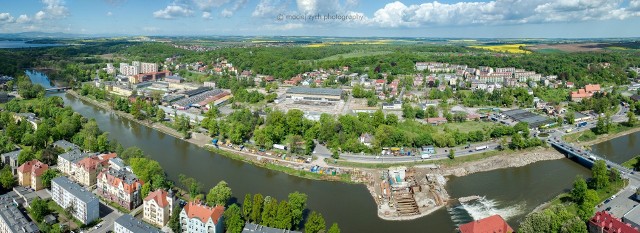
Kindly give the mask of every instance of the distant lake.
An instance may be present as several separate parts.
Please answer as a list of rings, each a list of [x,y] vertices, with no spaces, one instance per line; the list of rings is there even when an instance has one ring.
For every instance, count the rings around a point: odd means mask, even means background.
[[[26,43],[29,41],[0,41],[0,49],[5,48],[26,48],[45,47],[62,46],[66,46],[63,44],[42,44]]]

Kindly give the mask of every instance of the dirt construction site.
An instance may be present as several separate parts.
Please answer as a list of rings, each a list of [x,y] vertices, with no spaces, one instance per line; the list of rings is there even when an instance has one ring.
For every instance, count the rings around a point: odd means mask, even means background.
[[[406,220],[418,218],[426,215],[446,205],[449,199],[449,195],[445,189],[446,180],[445,177],[432,171],[432,169],[423,169],[407,168],[402,167],[392,167],[387,170],[376,170],[367,185],[378,206],[378,214],[380,218],[388,220]]]

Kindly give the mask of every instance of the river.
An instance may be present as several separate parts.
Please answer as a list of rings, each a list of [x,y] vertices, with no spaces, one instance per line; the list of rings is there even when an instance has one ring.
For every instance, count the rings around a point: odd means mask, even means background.
[[[30,79],[33,84],[39,84],[45,88],[49,88],[53,87],[52,83],[51,82],[46,74],[42,72],[34,70],[25,70],[25,73]]]
[[[456,205],[438,210],[430,215],[411,221],[386,221],[377,217],[376,205],[364,185],[308,180],[273,171],[230,159],[213,153],[181,140],[115,115],[63,93],[51,94],[63,97],[65,104],[86,117],[96,119],[102,130],[110,133],[109,137],[117,140],[124,146],[139,146],[150,158],[159,161],[174,182],[181,173],[194,178],[203,183],[206,191],[221,180],[227,181],[232,189],[234,196],[241,200],[246,193],[260,193],[284,200],[289,192],[299,191],[308,194],[308,208],[323,213],[328,225],[337,221],[344,232],[454,232],[457,224],[470,221],[472,216],[478,217],[501,213],[515,229],[522,217],[541,204],[569,189],[576,175],[589,176],[588,170],[567,159],[539,162],[524,167],[503,169],[473,174],[462,177],[452,177],[446,187],[453,198],[474,195],[484,196],[480,200],[462,205]]]
[[[620,163],[627,161],[636,156],[640,155],[640,136],[640,132],[636,132],[623,136],[593,145],[591,148],[594,153],[603,157],[613,162]]]
[[[43,44],[31,43],[27,43],[27,41],[0,41],[0,49],[4,49],[25,48],[32,48],[47,47],[62,46],[66,46],[63,44]]]

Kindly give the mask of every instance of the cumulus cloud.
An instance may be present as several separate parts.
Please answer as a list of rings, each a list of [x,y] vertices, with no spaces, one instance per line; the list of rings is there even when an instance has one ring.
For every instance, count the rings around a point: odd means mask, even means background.
[[[234,13],[241,8],[246,4],[248,0],[236,0],[232,7],[223,9],[221,13],[221,16],[225,17],[229,17],[233,16]]]
[[[640,9],[640,0],[631,0],[627,9],[623,7],[623,0],[561,0],[557,1],[551,0],[529,0],[525,1],[515,0],[495,0],[486,2],[461,2],[450,4],[435,1],[421,4],[406,5],[399,1],[389,3],[375,12],[370,22],[375,25],[383,27],[412,27],[434,25],[482,25],[534,23],[555,22],[565,22],[591,20],[622,19],[633,16],[638,16],[638,13],[633,11],[635,5]]]
[[[20,15],[16,20],[16,23],[27,23],[31,21],[31,19],[25,14]]]
[[[34,17],[37,20],[41,20],[45,18],[46,14],[44,11],[40,11],[36,13]]]
[[[14,17],[9,13],[0,13],[0,23],[12,23],[14,21]]]
[[[187,17],[192,15],[193,11],[186,6],[182,5],[169,5],[164,9],[153,12],[153,16],[156,18],[161,19],[174,19],[180,17]]]
[[[257,5],[252,14],[252,16],[257,17],[271,17],[283,12],[286,11],[287,6],[289,2],[290,1],[282,0],[261,0]]]
[[[212,18],[212,14],[209,12],[203,12],[202,14],[202,18],[209,20],[213,19]]]
[[[299,12],[304,13],[310,14],[319,13],[335,13],[339,12],[343,10],[341,4],[339,0],[296,0],[297,5]]]
[[[44,11],[45,12],[47,17],[55,19],[59,18],[63,18],[67,16],[68,14],[68,10],[64,4],[66,3],[62,0],[42,0],[42,2],[45,6]]]
[[[112,16],[113,15],[112,12],[110,12],[110,11],[105,14],[108,16]]]

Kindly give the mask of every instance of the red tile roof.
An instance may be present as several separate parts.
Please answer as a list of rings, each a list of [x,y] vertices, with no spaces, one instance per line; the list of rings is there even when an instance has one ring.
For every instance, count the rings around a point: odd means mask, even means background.
[[[164,190],[163,189],[159,189],[157,190],[148,194],[148,196],[143,200],[145,201],[149,201],[153,199],[159,206],[163,208],[167,206],[169,203],[167,200],[168,193]]]
[[[600,85],[598,84],[587,84],[589,85],[585,85],[584,90],[587,92],[596,92],[600,91]]]
[[[41,162],[35,159],[34,160],[28,161],[24,163],[20,166],[17,168],[18,172],[23,173],[31,173],[36,176],[40,176],[48,169],[48,165]]]
[[[223,206],[219,206],[213,207],[208,206],[193,202],[189,202],[188,204],[184,206],[184,210],[189,218],[199,218],[201,222],[206,223],[210,217],[216,226],[220,218],[223,214],[225,209]]]
[[[596,226],[604,229],[603,233],[614,233],[612,232],[621,233],[639,233],[638,229],[631,226],[621,221],[620,219],[616,218],[609,213],[605,211],[601,211],[596,213],[594,217],[589,221],[589,225]]]
[[[95,155],[88,157],[85,158],[79,161],[78,160],[78,165],[84,169],[85,170],[90,171],[94,171],[98,169],[98,165],[102,165],[104,166],[108,164],[109,159],[115,158],[118,155],[115,153],[111,153],[109,154]]]
[[[468,223],[460,225],[459,229],[461,233],[504,233],[515,232],[505,221],[500,215],[493,215],[493,216]]]

